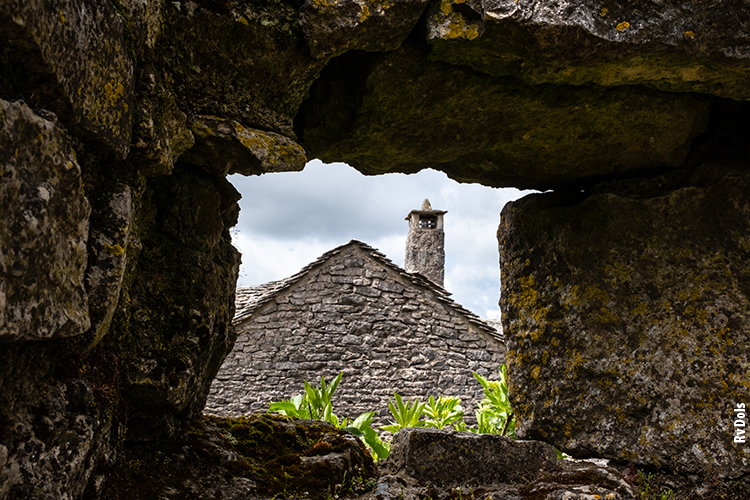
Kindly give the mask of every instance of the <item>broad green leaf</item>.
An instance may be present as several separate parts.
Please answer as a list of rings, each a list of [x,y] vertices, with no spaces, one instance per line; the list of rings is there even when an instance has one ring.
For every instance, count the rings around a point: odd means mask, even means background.
[[[390,443],[384,443],[373,428],[368,426],[364,430],[365,435],[364,439],[367,444],[374,452],[376,460],[382,460],[388,457],[390,453]]]
[[[371,411],[372,412],[365,412],[358,416],[355,420],[351,422],[350,426],[361,430],[367,427],[371,427],[372,422],[375,412]]]

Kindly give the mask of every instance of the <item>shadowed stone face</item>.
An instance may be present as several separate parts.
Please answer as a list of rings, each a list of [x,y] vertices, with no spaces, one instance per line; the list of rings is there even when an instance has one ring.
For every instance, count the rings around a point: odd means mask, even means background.
[[[90,327],[88,300],[85,292],[83,275],[87,264],[87,247],[90,207],[83,190],[80,167],[71,148],[70,139],[52,114],[50,121],[36,114],[22,102],[0,101],[0,170],[2,177],[0,184],[0,294],[0,342],[10,342],[47,339],[80,335]]]
[[[707,99],[689,94],[673,94],[634,87],[614,87],[541,85],[529,86],[513,78],[489,76],[463,67],[427,61],[421,51],[406,46],[373,62],[357,98],[363,104],[357,109],[351,109],[349,100],[340,93],[313,93],[310,106],[315,117],[308,120],[301,134],[309,154],[327,161],[347,161],[364,173],[413,172],[429,167],[444,171],[455,180],[478,182],[493,186],[547,189],[567,186],[588,178],[633,174],[644,170],[680,167],[686,158],[693,138],[705,128],[710,107]],[[333,89],[343,85],[337,79],[350,77],[333,73],[322,76]],[[350,125],[343,135],[340,130],[342,119]]]

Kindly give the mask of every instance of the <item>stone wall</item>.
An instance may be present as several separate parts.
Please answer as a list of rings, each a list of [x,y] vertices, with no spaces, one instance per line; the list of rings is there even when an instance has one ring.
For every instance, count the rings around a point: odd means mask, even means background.
[[[459,396],[470,419],[478,401],[484,396],[482,388],[472,375],[472,370],[492,379],[496,378],[499,365],[504,362],[504,346],[470,321],[433,292],[438,289],[417,276],[426,286],[417,286],[405,272],[397,272],[387,263],[376,260],[362,247],[349,244],[340,253],[308,271],[302,279],[274,295],[273,299],[257,308],[250,317],[237,324],[238,337],[233,351],[229,354],[212,385],[205,411],[212,414],[231,415],[266,411],[270,402],[288,398],[303,391],[303,380],[318,384],[322,374],[328,382],[343,371],[344,375],[334,398],[334,412],[340,417],[355,417],[363,411],[376,411],[380,423],[387,424],[387,400],[396,392],[405,397],[417,396],[424,401],[431,395]]]

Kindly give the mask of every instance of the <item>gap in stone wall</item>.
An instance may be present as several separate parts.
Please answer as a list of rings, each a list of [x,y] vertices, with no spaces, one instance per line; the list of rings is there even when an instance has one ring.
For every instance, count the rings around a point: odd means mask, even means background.
[[[233,242],[244,255],[238,286],[253,286],[290,277],[323,254],[354,239],[364,242],[382,252],[399,267],[403,268],[408,224],[404,217],[412,210],[418,210],[427,197],[435,210],[445,210],[446,289],[454,301],[482,318],[499,320],[499,271],[496,233],[500,212],[506,203],[527,194],[515,189],[497,189],[474,184],[461,184],[436,171],[426,170],[416,174],[389,174],[367,178],[343,163],[326,165],[316,160],[308,163],[303,172],[266,174],[260,177],[233,176],[229,179],[242,194],[240,221],[233,231]],[[288,365],[310,367],[315,364],[292,353],[275,353],[261,360],[256,352],[262,349],[256,339],[265,332],[249,333],[246,325],[238,327],[238,341],[214,384],[207,408],[207,412],[236,414],[265,411],[268,401],[287,398],[302,391],[303,379],[318,384],[322,373],[330,381],[337,373],[334,366],[317,362],[318,370],[290,370]],[[399,368],[418,380],[420,396],[429,385],[435,395],[450,394],[462,397],[468,420],[473,420],[473,412],[482,395],[482,388],[470,374],[474,370],[494,380],[504,356],[493,347],[487,347],[488,355],[477,358],[477,345],[467,345],[473,357],[470,361],[457,343],[449,347],[430,331],[425,341],[446,366],[459,363],[463,372],[452,373],[453,366],[441,375],[439,366],[435,371],[415,372],[412,366]],[[347,364],[345,377],[337,393],[340,407],[333,408],[345,417],[369,409],[378,412],[377,419],[385,425],[388,406],[383,398],[397,390],[404,396],[412,395],[407,387],[399,387],[397,375],[369,365],[383,365],[390,343],[384,341],[370,361],[344,349],[343,357],[357,357],[356,366]],[[309,339],[300,345],[298,335],[278,331],[268,336],[271,352],[291,339],[296,340],[294,349],[315,351],[318,359],[325,342],[336,343],[303,328]],[[380,371],[383,379],[376,383],[378,394],[356,394],[363,391],[358,376],[376,380]],[[263,393],[262,403],[252,392]],[[384,338],[398,333],[380,332]],[[426,330],[420,326],[419,333],[414,335],[425,335]]]

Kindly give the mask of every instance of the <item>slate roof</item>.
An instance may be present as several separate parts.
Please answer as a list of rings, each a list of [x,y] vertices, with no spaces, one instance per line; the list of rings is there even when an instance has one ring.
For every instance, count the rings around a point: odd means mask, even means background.
[[[452,294],[418,273],[409,273],[395,264],[383,254],[376,249],[358,240],[352,240],[347,243],[325,253],[290,277],[256,286],[246,287],[238,287],[236,291],[234,324],[237,324],[251,315],[257,308],[270,301],[278,294],[287,289],[303,278],[311,271],[350,246],[355,245],[365,251],[368,255],[388,268],[406,278],[416,286],[426,289],[434,294],[439,301],[463,316],[478,328],[501,342],[505,341],[499,321],[483,320],[448,297]],[[492,323],[497,323],[498,327]]]

